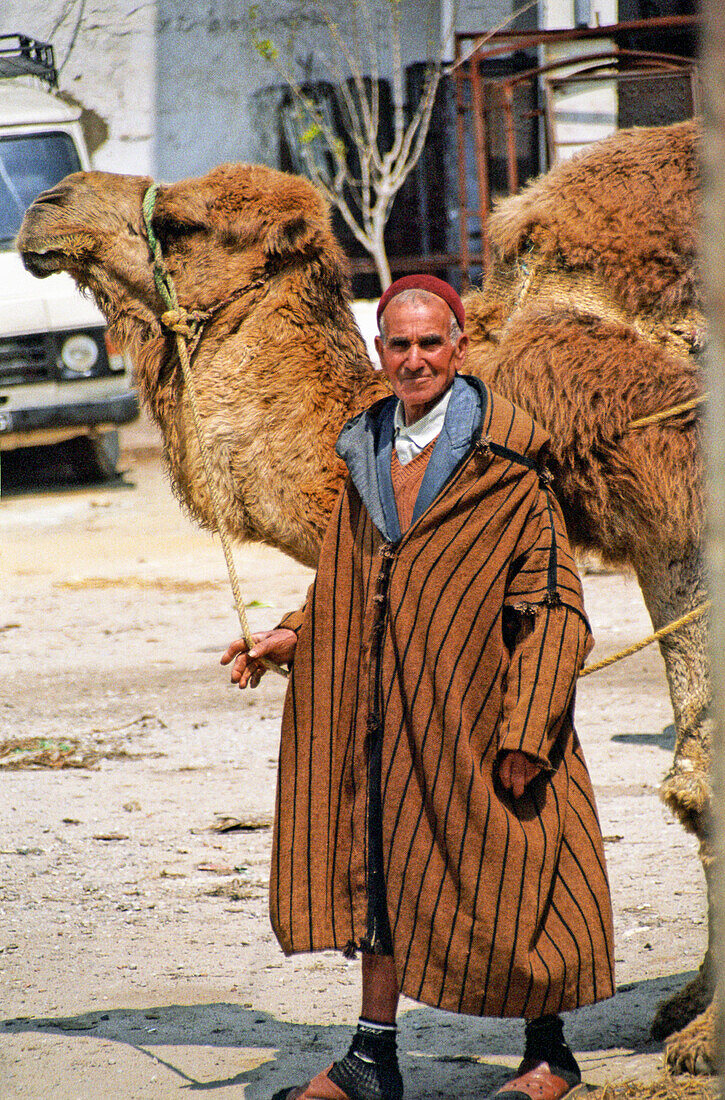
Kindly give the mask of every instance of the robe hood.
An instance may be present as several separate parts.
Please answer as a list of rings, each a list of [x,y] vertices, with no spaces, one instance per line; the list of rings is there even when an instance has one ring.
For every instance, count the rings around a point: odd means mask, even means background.
[[[456,374],[452,384],[452,391],[443,426],[430,459],[413,514],[413,523],[428,509],[450,478],[475,447],[489,448],[495,453],[537,471],[543,470],[549,446],[549,434],[527,414],[520,410],[503,439],[482,437],[481,427],[493,397],[489,387],[478,378]],[[390,471],[394,434],[394,418],[397,398],[390,395],[345,423],[337,440],[336,453],[347,465],[350,476],[376,527],[387,541],[397,543],[401,536]]]

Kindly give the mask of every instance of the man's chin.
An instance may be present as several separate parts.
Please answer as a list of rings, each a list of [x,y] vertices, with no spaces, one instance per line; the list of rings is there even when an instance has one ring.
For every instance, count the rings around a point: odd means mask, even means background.
[[[412,401],[419,403],[435,402],[444,393],[443,389],[429,383],[407,383],[402,387],[399,395],[403,401]]]

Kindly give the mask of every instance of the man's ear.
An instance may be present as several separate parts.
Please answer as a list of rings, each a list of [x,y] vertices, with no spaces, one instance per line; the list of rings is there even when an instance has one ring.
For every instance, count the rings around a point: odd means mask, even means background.
[[[464,362],[467,354],[469,343],[469,339],[468,334],[464,332],[461,335],[458,340],[455,355],[459,366]]]

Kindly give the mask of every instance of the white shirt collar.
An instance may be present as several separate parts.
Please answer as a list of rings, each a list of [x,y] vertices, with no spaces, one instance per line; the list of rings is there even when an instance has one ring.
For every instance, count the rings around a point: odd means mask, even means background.
[[[399,399],[396,407],[394,419],[394,438],[397,457],[402,465],[405,465],[418,455],[433,440],[440,434],[452,392],[452,385],[436,404],[422,417],[409,426],[405,425],[403,406]]]

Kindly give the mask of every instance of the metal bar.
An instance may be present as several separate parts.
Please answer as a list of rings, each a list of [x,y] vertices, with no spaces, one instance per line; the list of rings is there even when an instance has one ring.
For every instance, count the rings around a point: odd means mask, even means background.
[[[501,42],[509,39],[516,42],[517,48],[521,48],[519,39],[539,38],[542,42],[556,40],[558,36],[581,38],[610,37],[614,32],[643,31],[663,29],[683,29],[702,25],[703,21],[701,15],[692,15],[660,16],[635,20],[620,21],[602,26],[552,29],[522,30],[502,30],[491,34],[487,32],[458,32],[456,37],[460,44],[486,37],[487,41],[484,46],[489,42]]]
[[[550,168],[556,163],[557,159],[556,153],[557,145],[554,121],[554,109],[552,91],[549,82],[544,82],[544,95],[545,99],[544,116],[544,124],[547,152],[547,160],[546,169]]]
[[[519,190],[517,157],[516,148],[516,135],[514,121],[514,96],[512,87],[506,83],[502,88],[503,98],[503,108],[507,147],[507,180],[509,193],[514,194]]]
[[[621,58],[656,62],[661,59],[663,63],[668,60],[676,60],[678,64],[673,64],[667,72],[678,71],[685,72],[695,67],[695,62],[689,57],[665,54],[652,53],[645,51],[632,51],[616,50],[593,53],[586,53],[574,55],[515,73],[508,77],[499,79],[513,86],[531,80],[537,76],[544,75],[559,68],[568,68],[588,61],[592,61]]]
[[[459,268],[463,271],[463,262],[460,252],[439,252],[426,255],[412,254],[401,256],[388,256],[389,264],[392,272],[403,272],[432,271],[443,268]],[[376,268],[373,260],[360,257],[355,257],[347,259],[348,267],[353,275],[376,274]],[[484,257],[482,253],[468,251],[466,262],[483,265]]]
[[[697,16],[663,16],[650,19],[627,21],[596,28],[572,28],[557,30],[519,31],[504,31],[490,36],[485,45],[472,51],[463,63],[469,62],[471,58],[488,59],[518,50],[535,47],[540,45],[610,37],[616,34],[631,31],[674,30],[700,27],[701,19]],[[461,43],[477,39],[481,35],[456,35]]]
[[[487,232],[487,223],[490,210],[490,188],[488,158],[488,130],[487,107],[479,66],[476,62],[472,69],[472,104],[475,148],[476,174],[479,194],[478,211],[482,250],[484,257],[484,268],[487,274],[490,266],[490,244]]]
[[[614,70],[609,66],[594,66],[589,70],[582,70],[569,76],[547,78],[547,82],[556,88],[572,84],[585,83],[594,83],[598,81],[626,80],[645,79],[650,81],[656,79],[687,79],[692,71],[690,67],[665,68],[619,69]]]

